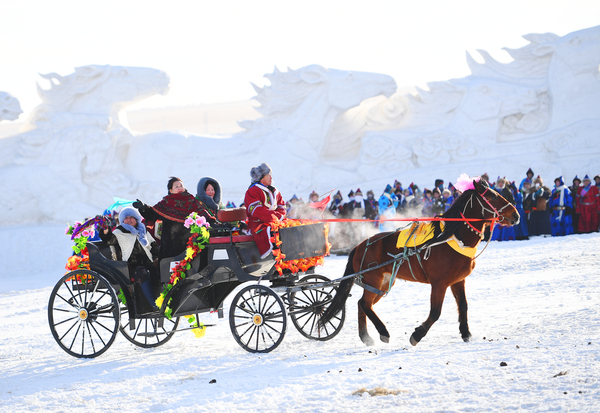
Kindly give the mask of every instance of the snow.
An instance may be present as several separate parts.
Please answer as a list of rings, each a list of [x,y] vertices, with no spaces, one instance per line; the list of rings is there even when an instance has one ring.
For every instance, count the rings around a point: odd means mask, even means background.
[[[52,337],[47,322],[47,303],[53,286],[63,273],[70,246],[61,226],[49,226],[0,228],[1,261],[0,280],[0,332],[0,411],[175,411],[180,412],[263,411],[422,411],[600,411],[600,364],[598,318],[600,305],[600,280],[597,269],[600,252],[600,233],[556,238],[535,237],[525,242],[491,242],[477,261],[477,267],[467,281],[470,327],[474,340],[465,344],[460,337],[454,300],[448,292],[440,319],[416,348],[408,343],[409,334],[428,316],[430,286],[401,281],[374,308],[391,333],[391,343],[365,347],[357,336],[356,303],[363,291],[355,286],[347,303],[347,319],[339,335],[327,342],[305,340],[289,322],[283,343],[269,354],[249,354],[235,343],[226,319],[233,292],[225,303],[225,319],[219,320],[215,313],[202,316],[204,323],[211,324],[205,337],[198,339],[190,332],[178,332],[171,341],[155,349],[139,349],[119,335],[109,350],[95,359],[75,359],[62,351]],[[347,257],[331,256],[319,272],[331,278],[341,277]]]

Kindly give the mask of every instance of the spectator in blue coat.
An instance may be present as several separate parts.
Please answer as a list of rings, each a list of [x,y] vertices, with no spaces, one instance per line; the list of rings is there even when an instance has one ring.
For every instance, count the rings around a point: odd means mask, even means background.
[[[549,207],[551,211],[551,226],[552,236],[562,236],[572,234],[574,233],[572,217],[573,209],[573,200],[571,192],[565,184],[561,176],[555,179],[555,186],[549,200]]]

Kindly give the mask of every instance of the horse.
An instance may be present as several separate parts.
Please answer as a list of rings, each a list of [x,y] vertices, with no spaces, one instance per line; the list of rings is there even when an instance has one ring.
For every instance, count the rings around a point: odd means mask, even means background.
[[[466,343],[471,337],[467,320],[467,302],[465,292],[465,278],[470,275],[475,267],[475,257],[464,255],[456,250],[471,248],[472,253],[482,240],[486,227],[493,226],[496,221],[499,225],[510,226],[519,223],[520,217],[515,207],[493,189],[483,180],[473,180],[472,188],[465,191],[444,214],[439,217],[442,222],[446,218],[454,219],[447,221],[442,226],[438,220],[433,222],[433,237],[420,246],[412,250],[413,255],[406,255],[404,246],[397,247],[398,232],[383,232],[363,241],[350,252],[344,276],[330,305],[323,314],[319,323],[321,328],[342,309],[357,278],[362,274],[365,290],[358,304],[358,322],[360,339],[368,346],[373,345],[375,341],[368,335],[366,317],[372,322],[379,333],[382,342],[388,343],[390,335],[384,324],[374,312],[373,307],[392,286],[398,278],[409,281],[431,284],[430,312],[426,321],[416,328],[410,338],[410,342],[414,347],[420,342],[440,316],[445,293],[450,288],[457,302],[459,317],[459,330],[462,338]],[[389,256],[398,257],[404,256],[406,261],[393,263]],[[391,279],[396,270],[395,279]],[[454,249],[450,242],[454,242]]]

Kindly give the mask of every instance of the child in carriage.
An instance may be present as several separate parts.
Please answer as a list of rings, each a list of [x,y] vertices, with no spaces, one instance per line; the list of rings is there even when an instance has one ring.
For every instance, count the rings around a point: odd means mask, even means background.
[[[99,232],[100,237],[108,246],[114,246],[117,250],[117,257],[128,263],[129,272],[133,281],[140,286],[146,298],[152,307],[156,308],[154,303],[156,298],[152,288],[152,279],[158,279],[154,262],[158,252],[158,247],[155,241],[150,234],[148,234],[142,221],[142,217],[136,209],[128,207],[122,210],[119,214],[119,222],[121,223],[113,232],[109,227]]]

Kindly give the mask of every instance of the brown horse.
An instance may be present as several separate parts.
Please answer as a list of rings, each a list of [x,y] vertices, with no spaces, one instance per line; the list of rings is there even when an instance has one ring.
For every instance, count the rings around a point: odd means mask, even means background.
[[[450,287],[458,305],[459,321],[459,330],[464,341],[469,341],[471,337],[467,321],[467,302],[465,294],[465,279],[475,268],[475,259],[458,252],[450,246],[448,241],[467,247],[475,247],[481,242],[485,229],[496,221],[501,225],[509,226],[517,224],[520,218],[516,208],[483,181],[473,181],[474,188],[465,191],[440,218],[481,219],[483,221],[445,221],[443,229],[439,222],[435,220],[433,238],[426,242],[400,265],[394,268],[391,255],[399,257],[403,254],[404,248],[397,248],[397,232],[380,233],[362,242],[351,251],[344,276],[348,276],[364,271],[362,283],[373,288],[366,287],[362,297],[358,303],[358,314],[359,336],[366,345],[372,345],[375,341],[368,335],[366,317],[373,323],[380,335],[380,340],[388,344],[390,335],[384,324],[373,311],[373,307],[382,297],[381,292],[371,292],[375,289],[385,292],[391,288],[390,282],[393,272],[397,271],[393,284],[398,277],[405,280],[431,284],[432,289],[429,315],[426,321],[416,328],[410,338],[410,343],[414,346],[424,337],[432,326],[439,318],[446,290]],[[345,304],[356,277],[350,277],[341,281],[337,293],[328,309],[322,315],[319,325],[324,326]]]

